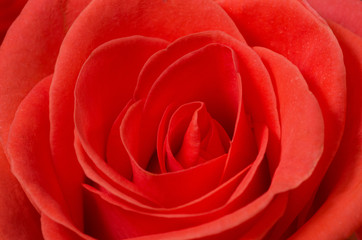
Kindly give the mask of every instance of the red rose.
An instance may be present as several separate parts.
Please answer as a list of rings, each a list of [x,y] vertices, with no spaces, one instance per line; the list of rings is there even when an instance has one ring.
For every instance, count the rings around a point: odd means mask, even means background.
[[[266,1],[258,0],[222,0],[218,1],[156,0],[121,1],[117,0],[69,1],[30,0],[8,32],[0,49],[0,128],[2,147],[0,181],[0,239],[287,239],[345,239],[355,233],[362,224],[362,136],[361,117],[362,61],[361,16],[362,2],[355,1],[355,7],[343,8],[338,18],[332,18],[339,5],[315,5],[323,18],[305,1],[291,0]],[[351,14],[352,20],[343,20]]]

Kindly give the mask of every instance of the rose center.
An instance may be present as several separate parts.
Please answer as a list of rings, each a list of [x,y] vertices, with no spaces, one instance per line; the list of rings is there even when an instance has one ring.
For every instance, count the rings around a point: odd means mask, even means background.
[[[179,107],[173,114],[168,125],[168,129],[165,141],[166,153],[166,165],[169,171],[175,171],[192,167],[227,153],[230,145],[230,139],[228,135],[221,125],[214,119],[210,115],[207,111],[205,104],[201,102],[192,102]]]

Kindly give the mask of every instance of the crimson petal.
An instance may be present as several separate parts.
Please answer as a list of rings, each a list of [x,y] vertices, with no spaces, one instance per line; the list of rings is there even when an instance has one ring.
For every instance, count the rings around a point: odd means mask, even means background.
[[[362,154],[361,150],[362,142],[362,119],[361,110],[362,96],[360,92],[362,88],[362,43],[361,39],[352,33],[335,23],[330,23],[330,25],[340,43],[344,56],[347,74],[347,115],[345,132],[339,149],[335,158],[320,187],[316,200],[315,207],[319,207],[319,199],[327,199],[320,208],[312,217],[296,234],[292,236],[292,239],[307,239],[311,237],[325,240],[333,238],[342,239],[346,239],[352,235],[353,231],[357,230],[362,222],[361,208],[362,196],[362,187],[361,183],[362,169]]]
[[[78,208],[74,213],[66,201],[64,191],[61,187],[58,181],[58,177],[52,164],[52,157],[49,142],[49,132],[48,97],[51,75],[37,84],[35,88],[29,93],[20,105],[10,129],[7,150],[11,163],[12,171],[19,181],[27,195],[35,206],[43,213],[50,217],[55,221],[65,226],[80,236],[84,235],[81,230],[82,226],[82,222],[78,222],[83,218],[82,208]],[[81,186],[76,186],[72,189],[78,188],[79,192],[72,192],[71,200],[75,201],[80,201],[81,191]],[[74,169],[68,169],[67,174],[74,175]]]
[[[138,74],[145,61],[154,53],[160,49],[166,47],[167,42],[159,39],[136,36],[123,38],[110,41],[98,47],[89,57],[83,66],[78,78],[75,90],[75,120],[76,130],[85,150],[92,160],[101,165],[105,163],[100,163],[98,159],[106,160],[110,166],[120,171],[121,175],[128,177],[130,176],[130,168],[129,159],[126,153],[122,148],[118,149],[118,154],[122,153],[117,160],[113,155],[107,161],[106,158],[107,151],[105,143],[107,142],[112,126],[118,115],[131,99],[137,79]],[[117,141],[117,138],[113,138],[112,141]]]
[[[5,239],[34,240],[43,240],[40,229],[40,216],[32,205],[15,177],[10,171],[9,164],[7,159],[1,147],[0,152],[0,236]]]

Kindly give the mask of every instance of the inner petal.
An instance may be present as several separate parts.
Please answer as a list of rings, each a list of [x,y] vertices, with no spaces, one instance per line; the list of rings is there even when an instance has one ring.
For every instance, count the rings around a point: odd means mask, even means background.
[[[165,70],[153,85],[146,99],[142,111],[142,121],[138,127],[142,132],[142,148],[134,148],[135,152],[129,153],[137,157],[137,161],[140,166],[144,168],[148,165],[150,158],[155,151],[157,138],[157,130],[163,115],[168,105],[179,106],[183,104],[195,101],[200,101],[205,102],[210,113],[224,128],[230,137],[233,135],[235,123],[237,116],[240,97],[240,92],[238,86],[240,79],[237,78],[237,70],[235,64],[236,60],[232,50],[225,46],[218,44],[212,44],[192,52],[181,58]],[[125,129],[125,135],[127,135],[127,129]]]
[[[230,145],[230,140],[228,135],[219,123],[213,119],[207,111],[205,104],[201,102],[191,102],[180,107],[176,110],[170,120],[169,126],[165,142],[165,148],[167,157],[166,161],[168,166],[168,170],[177,170],[177,166],[184,168],[188,168],[204,162],[208,160],[219,156],[226,153]],[[179,163],[175,163],[176,160]]]
[[[180,162],[183,167],[186,168],[196,165],[200,157],[201,137],[201,131],[200,127],[198,123],[200,109],[199,109],[194,112],[194,113],[190,122],[183,138],[182,144],[181,147],[176,155],[176,159]]]

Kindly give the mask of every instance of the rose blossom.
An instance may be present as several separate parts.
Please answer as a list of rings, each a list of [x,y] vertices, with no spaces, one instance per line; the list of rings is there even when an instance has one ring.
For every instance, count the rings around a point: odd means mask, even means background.
[[[311,6],[304,0],[198,0],[92,0],[30,0],[9,30],[0,49],[0,132],[2,147],[0,181],[0,239],[287,239],[346,239],[357,233],[362,224],[362,129],[361,125],[362,53],[361,24],[362,2],[349,0],[343,5],[333,1],[311,1]]]

